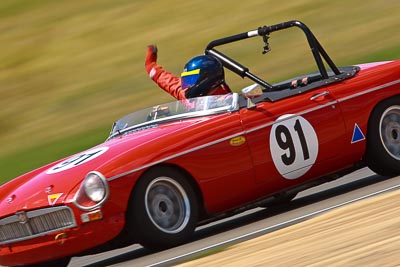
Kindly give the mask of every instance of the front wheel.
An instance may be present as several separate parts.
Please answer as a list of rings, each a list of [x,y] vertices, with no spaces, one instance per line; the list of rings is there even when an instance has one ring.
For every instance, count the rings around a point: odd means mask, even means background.
[[[190,238],[197,224],[198,216],[198,206],[197,199],[187,176],[175,169],[170,167],[158,167],[147,172],[138,182],[130,201],[129,209],[127,215],[127,229],[130,236],[143,246],[150,249],[162,249],[182,244]]]
[[[369,167],[375,172],[381,175],[391,176],[400,174],[400,97],[395,97],[390,99],[389,99],[382,102],[375,108],[370,118],[368,127],[367,138],[367,147],[366,160]]]

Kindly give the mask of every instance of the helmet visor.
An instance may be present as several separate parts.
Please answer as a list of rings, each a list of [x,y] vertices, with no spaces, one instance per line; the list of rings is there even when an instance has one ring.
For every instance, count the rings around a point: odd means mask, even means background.
[[[200,69],[196,69],[194,70],[183,72],[181,73],[181,77],[182,89],[185,89],[191,87],[195,84],[196,84],[199,79],[200,75]]]

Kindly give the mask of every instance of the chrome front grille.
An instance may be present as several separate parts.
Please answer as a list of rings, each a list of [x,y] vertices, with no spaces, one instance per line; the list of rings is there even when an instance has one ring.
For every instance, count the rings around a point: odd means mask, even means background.
[[[59,207],[55,207],[36,210],[25,212],[19,212],[11,216],[1,219],[0,220],[0,245],[29,239],[56,231],[74,227],[76,226],[76,222],[74,218],[72,210],[69,207],[61,206]]]

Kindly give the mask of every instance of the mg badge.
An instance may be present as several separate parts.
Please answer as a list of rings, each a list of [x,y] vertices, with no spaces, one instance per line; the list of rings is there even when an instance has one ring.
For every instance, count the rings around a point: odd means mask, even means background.
[[[13,195],[8,198],[7,199],[7,203],[10,204],[13,202],[16,197],[17,196]]]
[[[22,211],[23,212],[17,212],[16,215],[18,219],[21,224],[24,224],[28,222],[28,218],[26,212]]]

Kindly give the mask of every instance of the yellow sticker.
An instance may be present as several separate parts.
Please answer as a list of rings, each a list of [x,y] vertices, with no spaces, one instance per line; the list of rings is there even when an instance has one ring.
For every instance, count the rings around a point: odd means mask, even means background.
[[[191,75],[198,74],[200,73],[200,69],[194,69],[196,70],[189,71],[185,71],[181,73],[181,77],[183,77]]]
[[[239,146],[246,142],[246,140],[244,136],[239,136],[232,138],[230,141],[230,145],[233,146]]]
[[[49,205],[53,206],[54,205],[55,205],[58,200],[63,194],[64,193],[56,193],[58,194],[54,194],[48,195],[48,201]]]

